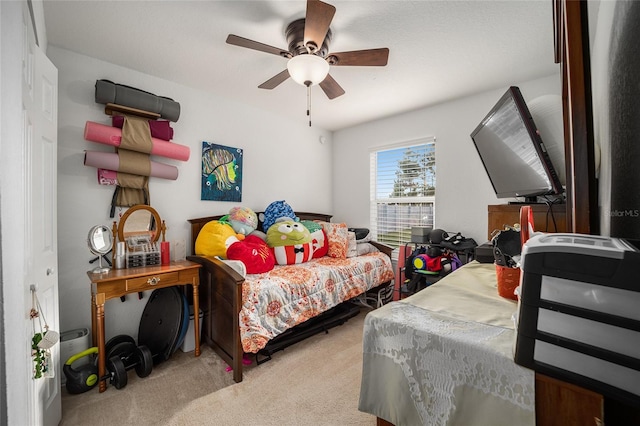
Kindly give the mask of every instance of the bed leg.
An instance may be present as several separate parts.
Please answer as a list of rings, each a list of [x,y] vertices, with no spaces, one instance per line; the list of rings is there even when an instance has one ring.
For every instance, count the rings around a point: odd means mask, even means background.
[[[381,418],[377,417],[376,426],[395,426],[392,423],[385,420]]]
[[[238,369],[234,368],[233,372],[234,370],[233,376],[234,382],[238,383],[242,382],[242,371]]]

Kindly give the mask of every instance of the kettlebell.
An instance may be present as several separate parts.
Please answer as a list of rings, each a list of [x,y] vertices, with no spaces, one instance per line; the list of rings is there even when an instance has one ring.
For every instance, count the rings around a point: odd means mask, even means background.
[[[67,391],[71,394],[77,394],[85,392],[93,388],[98,382],[98,369],[94,362],[90,362],[88,365],[84,365],[78,369],[74,369],[72,365],[76,360],[89,355],[98,354],[98,347],[92,347],[88,349],[72,356],[66,361],[63,367],[63,372],[66,377],[66,385]]]

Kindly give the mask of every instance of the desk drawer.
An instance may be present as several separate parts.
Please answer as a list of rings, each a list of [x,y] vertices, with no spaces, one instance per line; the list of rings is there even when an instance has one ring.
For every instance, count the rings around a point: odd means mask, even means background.
[[[163,273],[150,275],[126,280],[126,292],[149,290],[155,288],[159,288],[177,284],[179,283],[179,272],[173,272],[169,273]]]

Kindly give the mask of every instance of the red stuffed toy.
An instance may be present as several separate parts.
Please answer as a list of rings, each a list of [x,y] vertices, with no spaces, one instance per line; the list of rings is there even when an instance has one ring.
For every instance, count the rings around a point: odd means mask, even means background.
[[[325,230],[321,228],[311,233],[312,239],[313,251],[312,258],[321,258],[327,255],[328,251],[328,239]]]
[[[227,259],[234,260],[239,260],[244,263],[249,274],[256,274],[270,271],[274,268],[275,260],[273,253],[264,240],[254,235],[248,235],[243,240],[235,242],[228,247],[227,252]]]

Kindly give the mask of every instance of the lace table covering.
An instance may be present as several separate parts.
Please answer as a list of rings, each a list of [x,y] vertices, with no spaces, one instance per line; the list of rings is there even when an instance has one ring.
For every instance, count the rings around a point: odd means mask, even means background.
[[[516,365],[513,360],[514,329],[511,317],[516,308],[515,304],[499,297],[491,279],[491,271],[476,263],[453,280],[444,280],[412,297],[389,304],[369,313],[365,319],[363,347],[363,373],[359,409],[384,419],[396,425],[505,425],[514,426],[535,424],[534,371]],[[450,301],[446,285],[451,285],[455,304]],[[464,270],[467,265],[449,277],[453,277]],[[466,284],[458,284],[461,279],[466,280]],[[483,274],[485,279],[477,280]]]

